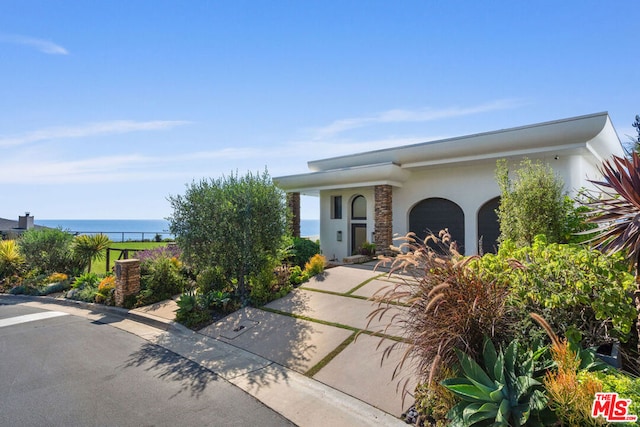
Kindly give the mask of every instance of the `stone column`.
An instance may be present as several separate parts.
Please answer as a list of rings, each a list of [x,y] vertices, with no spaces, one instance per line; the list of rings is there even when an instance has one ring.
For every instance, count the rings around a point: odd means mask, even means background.
[[[392,208],[392,186],[388,185],[377,185],[375,188],[375,226],[374,241],[377,253],[387,254],[391,253],[389,247],[393,243],[392,226],[393,215]]]
[[[116,286],[114,295],[115,299],[115,304],[120,307],[124,306],[125,298],[131,295],[137,295],[140,290],[140,260],[136,259],[126,259],[124,260],[115,260],[115,266]]]
[[[291,222],[291,232],[294,237],[300,237],[300,193],[295,192],[291,193],[287,193],[287,202],[288,208],[292,215]]]

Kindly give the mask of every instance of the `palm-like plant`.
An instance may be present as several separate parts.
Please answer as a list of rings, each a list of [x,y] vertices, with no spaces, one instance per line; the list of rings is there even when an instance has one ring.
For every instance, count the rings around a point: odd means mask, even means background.
[[[24,262],[24,258],[19,251],[15,240],[0,240],[0,280],[3,276],[15,273]]]
[[[634,300],[639,318],[636,326],[640,339],[640,155],[634,151],[629,159],[616,156],[602,164],[600,171],[603,177],[603,181],[592,181],[603,193],[598,197],[590,197],[584,204],[589,206],[592,210],[587,221],[599,225],[598,229],[594,230],[597,234],[591,241],[599,249],[607,253],[622,252],[630,263],[635,266],[636,290],[634,294]]]
[[[105,250],[108,249],[111,243],[110,239],[105,234],[98,234],[94,235],[81,235],[76,237],[73,244],[73,250],[74,254],[82,263],[88,267],[88,272],[91,272],[91,265],[93,260],[103,259]]]

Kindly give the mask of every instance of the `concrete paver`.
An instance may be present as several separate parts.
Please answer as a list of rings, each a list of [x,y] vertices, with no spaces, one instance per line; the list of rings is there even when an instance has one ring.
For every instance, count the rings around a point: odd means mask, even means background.
[[[323,290],[340,293],[345,293],[367,280],[382,274],[382,272],[375,272],[368,269],[362,269],[343,266],[339,266],[328,269],[322,274],[313,277],[307,282],[302,285],[302,288],[310,288]]]
[[[413,400],[409,397],[405,398],[403,406],[402,391],[403,383],[406,378],[412,379],[412,376],[403,376],[403,373],[411,373],[410,366],[404,367],[397,379],[392,379],[394,370],[401,359],[405,348],[402,348],[392,351],[388,359],[382,360],[382,355],[385,348],[393,342],[389,340],[381,342],[381,338],[361,334],[328,364],[316,374],[313,378],[349,394],[389,413],[399,416],[413,404]],[[412,393],[415,387],[415,381],[410,381],[407,385],[407,390]]]
[[[255,309],[247,307],[232,314],[219,321],[197,332],[215,338],[259,355],[298,372],[304,373],[319,362],[353,333],[352,331]]]
[[[359,329],[368,330],[374,332],[384,331],[391,317],[401,309],[393,306],[381,319],[377,315],[369,322],[368,315],[378,307],[371,301],[317,292],[299,288],[282,298],[266,305],[266,307],[284,312],[348,326]],[[394,326],[384,333],[392,335],[401,335],[401,330]]]

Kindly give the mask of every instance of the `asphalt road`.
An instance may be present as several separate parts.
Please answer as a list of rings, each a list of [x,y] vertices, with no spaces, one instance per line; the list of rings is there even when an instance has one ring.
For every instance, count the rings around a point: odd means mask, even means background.
[[[114,327],[67,314],[34,320],[24,315],[55,316],[55,312],[49,312],[23,306],[0,304],[0,426],[279,426],[293,424],[255,399],[202,367],[167,350]]]

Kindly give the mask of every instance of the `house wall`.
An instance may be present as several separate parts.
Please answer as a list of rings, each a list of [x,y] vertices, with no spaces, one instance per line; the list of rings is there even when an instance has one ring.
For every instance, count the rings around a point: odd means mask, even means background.
[[[322,253],[330,260],[342,261],[346,257],[351,255],[351,224],[354,222],[361,223],[365,223],[367,228],[367,239],[370,243],[372,240],[371,234],[374,230],[375,218],[375,208],[374,187],[357,187],[337,190],[326,190],[320,191],[320,240]],[[364,196],[367,203],[367,219],[364,221],[351,221],[351,202],[358,195]],[[342,202],[343,210],[341,219],[331,219],[332,199],[335,196],[342,196]],[[337,241],[337,235],[338,231],[342,231],[342,241]]]
[[[477,215],[483,204],[501,194],[495,178],[496,163],[492,160],[473,164],[432,168],[420,171],[414,171],[403,187],[394,187],[393,200],[393,210],[394,214],[393,225],[394,234],[405,235],[409,230],[409,216],[412,208],[422,200],[435,197],[448,199],[460,206],[464,213],[465,232],[464,241],[465,255],[477,253],[478,234]],[[590,186],[586,181],[585,176],[597,177],[597,171],[594,165],[582,156],[572,155],[568,156],[530,158],[534,161],[538,159],[549,164],[552,168],[564,181],[566,190],[573,196],[582,187]],[[509,169],[516,169],[522,158],[508,160]],[[459,235],[451,237],[461,243]]]
[[[412,208],[419,202],[428,198],[444,198],[456,203],[464,212],[465,233],[464,238],[464,254],[469,255],[477,253],[478,234],[477,215],[483,204],[501,194],[495,179],[496,164],[494,159],[463,164],[412,170],[409,179],[400,187],[393,187],[393,234],[404,235],[409,231],[409,216]],[[372,241],[372,233],[375,227],[375,205],[374,186],[320,191],[320,239],[322,252],[328,259],[340,261],[351,253],[351,202],[356,195],[363,195],[367,201],[367,231],[368,241]],[[587,153],[552,156],[529,157],[532,161],[540,160],[550,165],[555,172],[564,180],[566,190],[573,197],[581,187],[594,188],[587,180],[599,177],[595,160]],[[332,196],[342,196],[343,210],[341,219],[331,219]],[[507,161],[511,171],[517,168],[522,158],[512,158]],[[337,240],[337,232],[342,231],[342,241]],[[461,241],[459,236],[451,236],[455,240]]]

